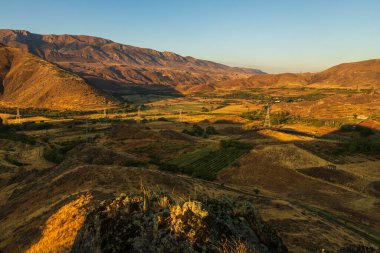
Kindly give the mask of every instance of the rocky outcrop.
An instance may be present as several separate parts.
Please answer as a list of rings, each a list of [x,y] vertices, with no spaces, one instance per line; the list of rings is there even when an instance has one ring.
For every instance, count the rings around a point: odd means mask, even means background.
[[[112,200],[104,201],[93,211],[89,213],[85,222],[78,234],[71,252],[235,252],[239,249],[245,249],[238,252],[288,252],[282,241],[272,229],[261,219],[252,205],[246,202],[234,202],[228,199],[205,199],[201,201],[188,201],[176,202],[166,195],[148,192],[137,195],[124,195]]]

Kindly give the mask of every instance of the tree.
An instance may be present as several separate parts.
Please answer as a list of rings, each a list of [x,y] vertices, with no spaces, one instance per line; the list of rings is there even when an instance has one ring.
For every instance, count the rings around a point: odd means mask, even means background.
[[[3,119],[0,117],[0,132],[3,131],[4,131]]]
[[[201,127],[195,124],[195,125],[192,126],[192,131],[193,135],[198,136],[199,136],[199,137],[204,135],[204,129]]]

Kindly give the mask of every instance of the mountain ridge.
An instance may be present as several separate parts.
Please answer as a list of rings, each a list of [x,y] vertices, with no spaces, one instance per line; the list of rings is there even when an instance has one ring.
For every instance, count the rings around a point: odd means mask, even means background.
[[[298,74],[294,73],[267,74],[251,76],[247,78],[232,80],[228,80],[217,84],[218,87],[235,86],[235,88],[242,87],[248,88],[251,87],[282,87],[280,86],[294,87],[332,88],[369,89],[380,88],[380,59],[371,59],[362,61],[338,64],[322,71],[314,73],[310,72]]]
[[[190,86],[202,84],[213,84],[220,81],[238,78],[247,77],[253,74],[261,74],[265,72],[255,69],[231,67],[210,61],[204,60],[200,60],[190,56],[183,56],[167,51],[162,52],[151,49],[131,46],[114,42],[110,40],[97,37],[82,35],[42,35],[36,34],[23,30],[18,30],[0,29],[0,42],[10,46],[21,48],[36,55],[65,69],[73,72],[84,78],[97,78],[125,83],[142,84],[155,84],[177,86]]]

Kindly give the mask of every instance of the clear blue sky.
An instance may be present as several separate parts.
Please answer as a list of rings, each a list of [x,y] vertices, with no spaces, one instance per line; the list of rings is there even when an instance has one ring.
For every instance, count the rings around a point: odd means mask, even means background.
[[[339,63],[363,60],[380,57],[380,0],[228,0],[135,0],[131,1],[121,0],[23,0],[3,0],[1,4],[0,21],[0,28],[24,29],[35,33],[82,34],[104,37],[121,43],[161,50],[173,51],[182,55],[188,55],[236,66],[258,67],[268,72],[293,72],[318,71]]]

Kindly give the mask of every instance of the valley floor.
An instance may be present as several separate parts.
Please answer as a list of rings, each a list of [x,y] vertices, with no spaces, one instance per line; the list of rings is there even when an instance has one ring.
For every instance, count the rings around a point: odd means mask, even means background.
[[[96,201],[108,199],[123,193],[140,192],[142,184],[151,190],[171,193],[178,199],[196,199],[201,196],[216,198],[226,197],[250,202],[258,209],[263,219],[275,229],[291,252],[317,252],[323,249],[335,251],[348,244],[357,244],[375,247],[380,246],[380,164],[378,118],[363,120],[350,117],[345,110],[336,111],[337,119],[324,114],[323,118],[314,117],[313,108],[307,113],[297,108],[308,101],[291,104],[278,103],[273,106],[272,128],[262,128],[263,104],[251,99],[237,99],[190,97],[140,101],[143,97],[130,98],[136,104],[145,104],[139,110],[128,108],[110,109],[106,112],[66,116],[36,115],[21,118],[24,124],[18,124],[12,111],[2,114],[6,124],[0,130],[0,226],[2,230],[0,237],[0,248],[5,252],[22,252],[46,236],[42,232],[44,225],[58,210],[85,193],[90,193]],[[290,115],[278,113],[285,107],[290,111]],[[358,110],[358,115],[365,112],[365,102]]]

